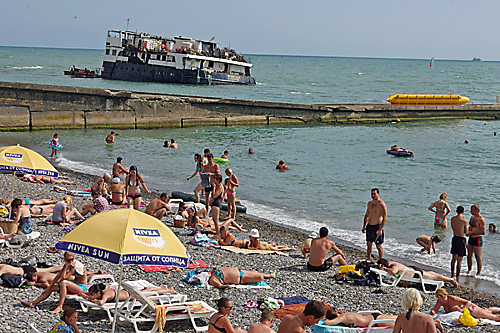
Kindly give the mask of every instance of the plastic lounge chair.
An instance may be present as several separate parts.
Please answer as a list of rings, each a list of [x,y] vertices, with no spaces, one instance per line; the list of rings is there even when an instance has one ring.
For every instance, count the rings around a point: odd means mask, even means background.
[[[40,237],[40,232],[34,231],[30,232],[32,233],[22,235],[18,234],[12,238],[9,242],[5,242],[5,246],[12,248],[20,248],[28,244],[33,240],[34,240]]]
[[[364,328],[356,327],[352,328],[344,326],[337,326],[323,325],[325,319],[323,319],[317,324],[313,325],[313,333],[350,333],[393,333],[393,327],[373,327],[374,325],[388,323],[395,323],[395,319],[386,319],[374,320],[369,323],[368,327]],[[368,314],[377,313],[381,314],[381,311],[362,311],[356,312],[359,314]]]
[[[3,247],[5,244],[6,246],[7,240],[3,239],[0,239],[0,247]],[[0,226],[0,235],[5,235],[5,234],[2,228]]]
[[[378,276],[380,284],[383,286],[388,286],[392,287],[397,286],[400,281],[408,282],[417,283],[421,284],[422,290],[426,293],[432,293],[439,288],[441,288],[445,285],[443,281],[439,281],[424,279],[421,272],[410,269],[406,269],[402,271],[400,275],[397,277],[383,270],[376,269],[374,268],[370,268],[370,271],[373,272]],[[414,273],[419,277],[408,277],[403,275],[408,272]],[[383,278],[393,279],[392,283],[387,283],[383,282]],[[430,285],[435,287],[434,290],[428,290],[424,285]]]
[[[114,310],[116,302],[109,302],[102,305],[102,306],[94,303],[80,296],[72,295],[71,299],[75,300],[79,302],[83,312],[88,312],[90,308],[90,310],[105,311],[108,316],[109,321],[113,323],[113,315],[110,310]],[[188,296],[180,294],[164,295],[160,295],[156,292],[152,291],[153,292],[144,292],[142,293],[148,297],[158,297],[160,304],[168,304],[178,302],[185,302]],[[146,280],[138,280],[136,281],[129,281],[127,282],[134,286],[139,290],[151,287],[157,287]],[[130,301],[127,305],[127,309],[129,310],[135,306],[141,305],[137,302]],[[115,289],[118,287],[118,283],[114,282],[108,287]],[[123,306],[123,302],[119,302],[119,307]],[[98,274],[96,277],[100,277]]]
[[[88,285],[92,285],[94,283],[98,281],[102,281],[103,283],[108,280],[112,283],[110,284],[116,284],[116,282],[113,276],[108,274],[99,274],[91,277],[88,281]],[[78,301],[83,298],[75,294],[67,294],[66,297],[67,300],[74,300]],[[86,311],[82,307],[82,310]]]
[[[118,316],[121,322],[130,322],[134,327],[136,333],[155,332],[158,330],[158,326],[155,322],[156,305],[152,300],[158,297],[149,298],[128,282],[123,282],[122,285],[129,293],[130,297],[118,310]],[[166,316],[166,321],[175,320],[189,320],[196,332],[204,331],[208,331],[208,326],[199,327],[195,322],[195,318],[209,318],[217,311],[201,300],[200,301],[188,302],[158,305],[165,308]],[[139,330],[138,324],[149,323],[153,324],[151,329],[144,331]],[[132,299],[141,304],[140,308],[136,307],[132,307],[127,305]]]

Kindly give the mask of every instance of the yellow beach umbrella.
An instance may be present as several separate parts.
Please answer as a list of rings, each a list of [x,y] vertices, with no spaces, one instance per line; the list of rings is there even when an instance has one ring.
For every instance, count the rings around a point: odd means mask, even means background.
[[[96,214],[78,226],[55,244],[56,249],[63,250],[107,261],[115,264],[120,263],[121,267],[117,299],[119,299],[120,289],[123,271],[123,265],[165,265],[186,268],[191,260],[191,257],[184,246],[171,230],[159,220],[149,215],[133,209],[114,209]],[[115,329],[118,303],[115,304],[115,315],[112,327],[112,333]]]
[[[58,171],[40,154],[30,149],[18,145],[16,146],[0,147],[0,172],[17,172],[48,176],[57,178],[59,175]]]

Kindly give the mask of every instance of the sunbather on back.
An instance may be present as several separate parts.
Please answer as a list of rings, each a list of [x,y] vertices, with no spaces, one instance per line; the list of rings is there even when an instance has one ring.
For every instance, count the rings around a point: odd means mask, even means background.
[[[82,297],[94,303],[102,306],[107,302],[111,302],[115,301],[118,295],[117,290],[111,288],[107,288],[103,283],[98,283],[93,285],[89,288],[88,292],[84,292]],[[160,295],[169,294],[178,294],[175,290],[164,285],[165,286],[159,287],[151,287],[141,290],[141,292],[156,292]],[[128,299],[131,295],[124,289],[120,290],[119,299],[120,301],[124,301]]]
[[[432,271],[425,271],[418,267],[414,266],[406,266],[400,263],[393,261],[389,261],[384,258],[377,260],[378,264],[382,266],[384,270],[393,275],[399,274],[400,276],[404,269],[407,269],[421,272],[423,279],[447,282],[452,284],[456,287],[458,287],[457,279],[448,277],[444,274],[440,274]],[[415,273],[409,272],[405,272],[404,275],[411,278],[419,276]]]
[[[220,229],[221,238],[218,243],[219,245],[228,246],[232,246],[240,248],[249,248],[250,242],[249,240],[245,239],[236,238],[235,236],[228,231],[228,227],[226,226],[221,226]]]
[[[265,279],[272,279],[276,278],[276,271],[269,274],[261,273],[254,271],[242,270],[232,267],[215,267],[209,274],[209,284],[215,287],[223,289],[228,289],[232,287],[228,284],[240,284],[255,283],[263,281]]]
[[[334,310],[328,310],[326,314],[324,325],[333,325],[342,324],[347,326],[352,325],[359,327],[368,327],[371,321],[376,320],[388,319],[392,319],[396,320],[397,316],[391,315],[383,315],[377,312],[370,314],[365,315],[356,313],[348,312],[338,315]],[[378,326],[390,327],[394,327],[394,323],[385,323]]]

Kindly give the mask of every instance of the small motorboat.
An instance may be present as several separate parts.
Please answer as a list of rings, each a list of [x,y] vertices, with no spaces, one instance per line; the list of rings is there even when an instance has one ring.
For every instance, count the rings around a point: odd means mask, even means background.
[[[401,148],[398,149],[400,150],[395,150],[391,149],[387,150],[387,154],[389,154],[400,157],[414,157],[414,153],[411,151]]]

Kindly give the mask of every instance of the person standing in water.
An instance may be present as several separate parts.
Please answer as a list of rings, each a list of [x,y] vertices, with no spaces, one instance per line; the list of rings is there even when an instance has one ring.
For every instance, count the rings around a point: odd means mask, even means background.
[[[447,216],[451,211],[450,207],[446,201],[447,197],[447,193],[443,192],[440,196],[440,200],[437,201],[431,204],[427,209],[431,211],[435,214],[435,218],[434,225],[436,227],[446,228],[447,226]]]
[[[57,132],[55,135],[54,133],[53,139],[50,141],[49,146],[51,147],[52,151],[50,157],[57,156],[57,149],[53,148],[59,145],[59,138]]]
[[[374,242],[375,242],[379,255],[379,259],[383,258],[383,249],[382,245],[384,241],[384,234],[383,229],[385,226],[387,219],[387,209],[385,204],[379,197],[380,195],[378,187],[371,190],[371,196],[372,200],[368,202],[366,213],[365,213],[362,231],[364,234],[366,231],[367,253],[367,260],[371,262],[372,247]]]
[[[469,227],[467,235],[469,236],[467,247],[467,251],[468,275],[472,269],[473,255],[475,256],[477,265],[477,275],[480,275],[482,267],[482,257],[481,259],[483,242],[482,235],[485,235],[486,231],[486,223],[484,217],[480,213],[480,207],[476,204],[472,205],[470,211],[472,215],[469,222]]]
[[[450,253],[452,254],[451,267],[451,277],[455,276],[458,280],[460,274],[462,261],[464,256],[466,255],[466,245],[467,241],[465,237],[467,233],[467,226],[468,222],[463,215],[464,211],[464,206],[458,206],[456,210],[457,215],[451,218],[451,226],[454,235],[452,239],[451,249]],[[455,270],[455,265],[456,267],[456,273]]]

